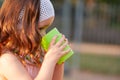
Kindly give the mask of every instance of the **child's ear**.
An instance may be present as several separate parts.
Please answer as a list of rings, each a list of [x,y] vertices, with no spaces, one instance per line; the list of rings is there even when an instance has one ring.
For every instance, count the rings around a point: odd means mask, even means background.
[[[54,16],[50,18],[49,23],[50,21],[49,27],[53,22],[55,17]]]
[[[54,17],[55,16],[51,17],[43,21],[39,22],[39,24],[38,24],[40,29],[44,29],[42,28],[48,27],[52,24],[54,20]]]

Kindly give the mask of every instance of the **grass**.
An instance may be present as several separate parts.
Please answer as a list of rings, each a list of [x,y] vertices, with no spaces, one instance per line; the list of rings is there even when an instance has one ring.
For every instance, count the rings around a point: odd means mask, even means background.
[[[80,59],[80,69],[83,70],[97,73],[108,74],[116,75],[120,75],[120,56],[115,56],[101,55],[86,54],[81,54],[79,55]]]

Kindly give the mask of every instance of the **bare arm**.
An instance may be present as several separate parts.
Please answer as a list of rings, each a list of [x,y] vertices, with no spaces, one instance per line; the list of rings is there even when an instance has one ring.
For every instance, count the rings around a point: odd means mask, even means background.
[[[52,80],[54,70],[55,66],[55,63],[54,63],[50,61],[44,60],[43,65],[42,63],[41,69],[36,78],[34,79],[37,80]]]
[[[64,64],[60,65],[56,64],[58,65],[54,66],[56,65],[49,62],[47,63],[48,62],[44,62],[41,68],[41,71],[40,71],[38,76],[37,76],[35,80],[63,80],[64,68]],[[43,76],[41,78],[40,75],[41,75]],[[47,74],[45,75],[42,74]],[[45,76],[47,75],[47,77]],[[49,66],[48,67],[48,65],[49,65]],[[42,68],[43,68],[43,69],[42,70]],[[49,76],[48,77],[48,75],[49,75]]]
[[[63,44],[64,39],[65,41],[65,36],[64,36],[59,40],[61,41],[59,41],[56,43],[55,43],[57,36],[55,36],[52,41],[50,45],[50,47],[48,51],[45,56],[41,69],[41,70],[35,80],[62,80],[63,76],[63,71],[64,67],[63,69],[63,64],[61,65],[56,65],[56,64],[60,57],[64,55],[70,51],[70,49],[69,49],[65,51],[64,49],[68,43],[69,42],[67,42]]]
[[[52,80],[63,80],[64,72],[64,62],[63,64],[59,64],[61,65],[57,64],[54,71],[53,78]]]

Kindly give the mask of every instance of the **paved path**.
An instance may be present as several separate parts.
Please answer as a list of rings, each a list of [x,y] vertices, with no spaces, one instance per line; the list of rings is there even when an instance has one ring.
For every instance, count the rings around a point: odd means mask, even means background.
[[[120,45],[110,45],[100,44],[86,43],[80,43],[82,44],[78,43],[71,43],[71,46],[74,51],[84,53],[88,53],[86,54],[90,53],[95,54],[100,54],[111,55],[120,56]]]
[[[120,76],[106,75],[98,74],[86,72],[79,72],[75,71],[77,72],[72,72],[72,74],[68,76],[67,77],[66,75],[64,80],[120,80]]]

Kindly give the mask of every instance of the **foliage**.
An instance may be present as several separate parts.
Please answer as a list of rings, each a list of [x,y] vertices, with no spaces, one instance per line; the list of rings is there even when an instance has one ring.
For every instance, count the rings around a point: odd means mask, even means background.
[[[81,54],[80,57],[80,69],[82,70],[86,70],[92,72],[105,74],[120,75],[120,56],[114,56],[104,55],[100,55],[86,54]]]
[[[99,2],[107,3],[113,5],[119,5],[120,4],[120,0],[96,0]]]

